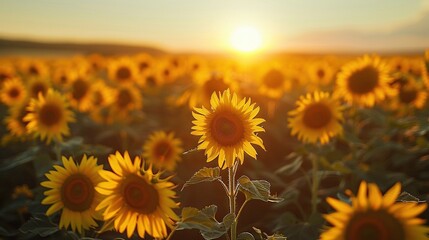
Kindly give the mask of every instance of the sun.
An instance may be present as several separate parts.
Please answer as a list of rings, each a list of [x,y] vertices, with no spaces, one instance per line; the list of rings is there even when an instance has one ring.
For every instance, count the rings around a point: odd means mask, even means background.
[[[262,38],[260,33],[256,28],[249,26],[242,26],[235,29],[235,30],[232,34],[230,40],[231,46],[236,50],[242,52],[253,52],[261,48],[262,42]]]

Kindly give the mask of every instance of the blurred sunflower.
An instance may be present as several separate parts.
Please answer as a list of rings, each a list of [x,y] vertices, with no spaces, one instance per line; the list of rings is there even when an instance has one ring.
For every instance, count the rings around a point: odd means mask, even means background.
[[[400,193],[401,187],[400,183],[396,184],[383,196],[376,184],[369,184],[368,187],[366,182],[362,182],[359,188],[357,197],[352,196],[352,206],[336,199],[328,198],[327,201],[337,212],[332,213],[324,216],[327,221],[334,226],[321,234],[321,240],[418,240],[428,239],[429,228],[422,225],[425,221],[416,217],[427,208],[427,204],[422,204],[406,202],[395,202]]]
[[[21,71],[24,75],[32,77],[40,78],[44,78],[48,77],[49,73],[49,70],[47,66],[43,61],[39,60],[26,60],[21,62]]]
[[[28,113],[27,109],[28,105],[28,101],[24,101],[20,103],[15,105],[14,105],[9,108],[9,115],[5,118],[5,122],[7,126],[7,128],[11,134],[11,135],[19,137],[25,136],[27,133],[26,126],[28,122],[24,120],[25,115],[29,114]]]
[[[2,62],[0,65],[0,87],[2,84],[6,79],[15,77],[16,75],[15,69],[11,64],[5,63]]]
[[[121,84],[132,84],[137,81],[138,75],[138,69],[134,61],[133,61],[129,58],[122,58],[117,60],[113,60],[108,66],[108,68],[109,78],[115,82]]]
[[[175,169],[177,164],[181,159],[180,155],[181,155],[183,151],[182,146],[181,148],[182,143],[180,139],[174,137],[174,133],[167,133],[163,131],[157,131],[150,135],[148,139],[143,146],[143,158],[151,163],[158,169],[165,169],[171,171]]]
[[[96,54],[92,54],[86,57],[86,58],[89,63],[90,67],[92,71],[99,71],[105,68],[106,64],[106,60],[102,55]]]
[[[410,78],[407,82],[407,83],[399,85],[397,98],[396,105],[401,105],[406,107],[410,107],[411,106],[420,109],[424,107],[426,103],[427,97],[427,89],[412,78]]]
[[[409,71],[410,65],[409,60],[403,57],[396,57],[391,59],[390,60],[389,62],[390,68],[394,73],[406,73]]]
[[[62,64],[60,65],[55,67],[52,78],[53,82],[58,88],[63,89],[64,89],[69,86],[70,83],[74,82],[74,81],[77,77],[77,72],[71,67],[73,66],[68,66],[71,64]]]
[[[25,116],[23,120],[28,122],[26,127],[29,133],[33,133],[37,136],[40,136],[41,140],[47,139],[48,144],[53,138],[57,141],[62,141],[62,135],[69,135],[69,130],[68,123],[75,121],[73,112],[69,110],[67,101],[61,94],[51,89],[49,89],[45,97],[40,93],[38,99],[31,99],[30,103],[27,109],[29,113]]]
[[[45,95],[48,91],[48,90],[51,86],[51,84],[48,78],[44,78],[34,77],[32,79],[31,77],[27,83],[27,87],[28,93],[30,98],[38,98],[39,93],[41,93],[43,95]]]
[[[12,194],[12,198],[15,199],[22,197],[29,199],[33,199],[34,197],[34,195],[30,188],[29,188],[27,184],[23,184],[15,187]]]
[[[263,95],[271,98],[278,99],[282,97],[284,93],[290,90],[292,85],[291,81],[285,77],[287,76],[282,67],[274,65],[276,66],[270,66],[261,71],[258,83],[259,83],[259,93]]]
[[[375,102],[384,100],[386,97],[395,93],[389,84],[392,80],[389,74],[389,70],[386,64],[382,62],[379,57],[373,57],[365,56],[357,60],[347,64],[343,67],[338,75],[336,89],[334,90],[348,102],[362,106],[372,107],[375,103]]]
[[[96,206],[101,202],[102,196],[94,189],[103,179],[99,176],[99,171],[102,170],[103,165],[97,165],[97,159],[92,156],[88,157],[84,155],[79,165],[75,162],[71,156],[68,160],[66,157],[62,157],[63,166],[54,165],[55,170],[52,170],[45,175],[49,180],[41,183],[42,187],[50,188],[43,193],[46,197],[42,200],[42,204],[47,205],[51,205],[45,214],[49,216],[62,209],[59,225],[59,228],[67,229],[71,225],[72,231],[81,233],[85,230],[98,225],[95,220],[102,219],[101,213],[95,210]]]
[[[343,120],[342,109],[338,100],[326,92],[315,92],[312,94],[308,94],[305,96],[301,96],[299,101],[296,102],[297,108],[289,113],[288,126],[291,130],[291,135],[297,135],[298,139],[304,142],[315,143],[319,141],[322,144],[328,143],[331,138],[342,133],[342,128],[341,121]]]
[[[234,82],[228,72],[212,72],[207,69],[201,69],[198,71],[196,71],[191,75],[192,79],[192,83],[191,88],[184,92],[176,101],[176,105],[182,105],[187,102],[189,107],[192,108],[197,106],[202,105],[208,108],[210,107],[210,99],[213,92],[220,92],[224,91],[228,89],[234,91],[239,88]]]
[[[82,112],[86,112],[87,111],[91,108],[91,104],[90,93],[92,88],[92,84],[90,80],[88,78],[84,77],[77,77],[70,85],[70,91],[68,95],[68,97],[70,101],[71,106],[78,110]]]
[[[143,168],[142,160],[136,156],[133,163],[127,151],[123,156],[118,152],[114,155],[110,155],[108,159],[113,172],[101,170],[100,174],[106,181],[99,183],[96,190],[106,197],[96,208],[96,210],[104,210],[103,216],[105,221],[113,221],[114,228],[122,234],[126,229],[128,238],[132,236],[136,229],[139,236],[144,239],[146,232],[153,237],[157,239],[163,238],[167,236],[167,230],[166,225],[171,228],[174,222],[180,218],[171,210],[179,205],[172,200],[176,197],[174,190],[174,184],[165,179],[160,179],[159,174],[154,174],[150,166],[147,170]]]
[[[244,160],[244,152],[256,160],[257,153],[252,144],[256,144],[265,150],[262,139],[255,134],[259,132],[264,132],[264,129],[258,125],[266,121],[261,118],[255,118],[259,111],[259,107],[255,107],[255,103],[251,104],[251,98],[239,100],[236,94],[231,94],[229,89],[221,93],[213,93],[210,101],[211,105],[211,110],[206,109],[203,105],[202,108],[194,108],[195,112],[192,112],[194,119],[191,135],[200,136],[198,149],[204,149],[207,156],[207,163],[217,158],[219,167],[223,168],[232,167],[237,157],[242,164]]]
[[[27,94],[25,86],[19,78],[11,78],[4,81],[1,89],[0,90],[0,98],[3,103],[9,106],[11,106],[17,104],[21,102],[26,98],[26,94]]]
[[[140,110],[142,107],[142,98],[139,89],[131,86],[125,85],[120,87],[119,87],[114,95],[113,102],[110,109],[113,116],[115,118],[121,119],[128,118],[128,113],[133,110]]]
[[[310,80],[318,86],[325,86],[329,85],[332,81],[334,77],[335,71],[331,65],[326,61],[324,61],[320,60],[310,65],[307,69]]]

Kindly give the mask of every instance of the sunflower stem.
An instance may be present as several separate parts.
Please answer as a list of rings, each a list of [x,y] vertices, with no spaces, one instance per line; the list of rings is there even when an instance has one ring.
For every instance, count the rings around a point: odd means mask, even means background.
[[[311,155],[312,167],[312,179],[311,198],[311,216],[314,216],[317,212],[318,196],[318,192],[320,181],[318,171],[319,173],[319,170],[318,157],[314,155],[312,157]]]
[[[60,142],[55,140],[54,145],[54,150],[55,156],[57,161],[61,162],[61,157],[62,151]]]
[[[178,227],[174,227],[166,239],[166,240],[170,240],[177,228]]]
[[[229,192],[228,196],[229,200],[230,214],[232,214],[235,216],[236,209],[236,205],[235,180],[235,176],[238,164],[234,164],[234,166],[229,168],[228,169],[228,192]],[[230,229],[231,239],[232,240],[236,240],[237,217],[236,219],[235,217]]]

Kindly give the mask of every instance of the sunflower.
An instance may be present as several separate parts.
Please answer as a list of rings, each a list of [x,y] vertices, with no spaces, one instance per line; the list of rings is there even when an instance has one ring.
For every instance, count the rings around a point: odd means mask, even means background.
[[[42,200],[42,204],[51,205],[46,213],[49,216],[62,209],[59,225],[60,228],[66,229],[70,226],[73,231],[81,233],[85,230],[97,226],[96,219],[101,219],[101,214],[95,210],[96,206],[101,202],[102,196],[95,190],[95,186],[103,180],[98,173],[102,169],[103,165],[97,165],[97,159],[93,156],[88,157],[84,155],[80,163],[77,165],[71,156],[68,160],[66,157],[62,157],[63,167],[58,165],[54,165],[55,170],[52,170],[45,175],[49,180],[41,183],[42,187],[50,188],[43,193],[46,197]]]
[[[425,221],[416,217],[426,209],[427,205],[414,202],[395,202],[400,193],[401,187],[400,183],[396,184],[383,196],[376,184],[369,184],[368,187],[366,182],[362,182],[359,188],[357,197],[351,196],[352,204],[349,205],[339,200],[332,198],[328,198],[327,201],[337,212],[325,215],[325,219],[334,226],[321,234],[321,240],[419,240],[428,239],[426,235],[429,233],[429,228],[422,225]]]
[[[2,62],[0,65],[0,86],[1,86],[3,82],[7,79],[12,78],[16,76],[15,68],[8,62],[4,63]]]
[[[307,70],[308,71],[308,75],[311,81],[313,81],[316,85],[321,86],[325,86],[330,84],[334,77],[335,72],[333,68],[328,62],[320,60],[320,62],[313,63]]]
[[[424,107],[426,102],[427,96],[427,90],[424,86],[420,85],[417,81],[411,78],[404,84],[399,86],[399,88],[397,98],[397,103],[406,107],[409,106],[413,106],[416,108],[420,109]]]
[[[172,228],[173,222],[178,220],[178,216],[171,210],[179,205],[172,199],[176,197],[174,190],[175,185],[165,179],[160,179],[159,174],[154,174],[150,166],[147,170],[143,168],[142,160],[136,156],[133,163],[127,151],[123,156],[118,152],[114,155],[110,155],[108,159],[113,172],[101,170],[100,174],[106,181],[100,183],[95,189],[106,197],[95,209],[100,210],[104,209],[103,216],[105,221],[113,222],[114,228],[121,233],[127,231],[127,236],[131,237],[136,229],[140,238],[144,238],[146,232],[154,238],[162,238],[167,236],[167,230],[166,225]]]
[[[184,151],[181,147],[182,143],[181,140],[174,137],[174,133],[168,133],[161,131],[157,131],[150,135],[148,140],[144,143],[143,148],[143,158],[147,160],[151,163],[158,169],[166,169],[172,171],[175,169],[177,162],[181,160],[180,154]]]
[[[189,106],[193,108],[194,107],[200,104],[209,107],[210,103],[211,96],[213,92],[222,92],[228,89],[234,90],[238,88],[233,82],[231,76],[227,73],[208,73],[208,75],[205,75],[204,79],[196,80],[196,87],[190,97],[189,102]]]
[[[409,71],[410,65],[409,60],[405,58],[401,57],[394,57],[396,58],[392,58],[389,62],[390,67],[394,73],[406,73]]]
[[[278,99],[282,97],[285,92],[290,90],[292,84],[286,76],[287,76],[286,72],[279,66],[270,66],[262,71],[262,74],[260,74],[259,83],[259,93],[263,95],[271,98]]]
[[[87,78],[79,77],[73,81],[70,85],[71,88],[68,97],[70,100],[70,104],[76,109],[80,111],[84,112],[90,109],[91,105],[90,92],[91,92],[92,84]]]
[[[135,63],[131,59],[127,58],[120,58],[122,59],[115,60],[110,63],[108,67],[108,71],[110,79],[117,83],[122,84],[130,84],[134,83],[137,79],[138,73],[138,69]]]
[[[59,88],[63,89],[71,83],[77,78],[77,72],[72,68],[73,67],[63,63],[55,67],[55,71],[53,73],[53,78],[52,76],[53,81]]]
[[[68,123],[75,121],[73,112],[69,110],[67,101],[61,94],[51,89],[49,89],[45,97],[40,93],[38,99],[31,99],[30,104],[27,109],[30,112],[25,116],[23,120],[28,122],[27,129],[30,133],[34,132],[36,136],[40,136],[42,141],[46,138],[49,144],[53,137],[57,141],[62,141],[62,135],[69,135],[69,130]]]
[[[29,95],[30,98],[38,98],[39,93],[41,93],[43,95],[45,95],[50,87],[51,87],[51,84],[48,78],[46,78],[32,77],[27,83],[27,88]]]
[[[252,104],[250,99],[245,98],[239,101],[236,94],[231,94],[229,89],[218,95],[214,92],[210,100],[211,106],[211,110],[206,109],[203,105],[202,108],[194,108],[195,112],[191,112],[196,120],[194,120],[191,134],[200,136],[198,149],[205,149],[208,163],[218,157],[218,164],[220,168],[232,167],[237,157],[243,164],[245,152],[256,160],[257,153],[252,144],[256,144],[265,150],[262,139],[255,134],[259,132],[264,132],[264,129],[258,125],[266,121],[261,118],[255,118],[259,111],[259,107],[255,107],[255,103]]]
[[[328,143],[331,137],[333,137],[342,133],[341,121],[343,120],[342,109],[338,100],[330,96],[330,94],[326,92],[315,92],[312,94],[308,94],[305,96],[301,96],[299,101],[297,101],[297,108],[289,113],[290,117],[288,121],[288,125],[291,130],[291,135],[297,135],[299,140],[306,142],[315,143],[318,141],[322,144]]]
[[[24,85],[20,79],[16,78],[11,78],[3,82],[3,85],[0,91],[0,98],[3,103],[9,106],[14,105],[23,101],[26,97],[26,89]]]
[[[40,60],[26,60],[28,61],[23,61],[21,64],[21,69],[22,73],[28,76],[32,77],[45,78],[48,76],[49,72],[47,65],[42,61]]]
[[[341,70],[341,71],[338,75],[336,88],[336,92],[345,99],[348,103],[355,103],[358,105],[372,107],[375,103],[375,102],[384,100],[388,96],[392,95],[395,93],[389,84],[392,80],[389,74],[389,70],[386,64],[382,62],[380,58],[365,56],[364,57],[345,65]]]
[[[130,85],[124,85],[117,89],[115,94],[114,95],[114,100],[111,106],[112,114],[114,115],[113,117],[123,118],[125,117],[126,118],[129,112],[133,110],[140,110],[142,107],[142,97],[139,90],[137,88],[129,86]]]
[[[20,103],[15,105],[14,105],[9,108],[9,114],[10,115],[5,118],[5,122],[9,131],[11,135],[19,137],[24,136],[27,134],[26,126],[28,122],[24,121],[24,118],[28,113],[27,109],[28,105],[28,101],[24,101]]]

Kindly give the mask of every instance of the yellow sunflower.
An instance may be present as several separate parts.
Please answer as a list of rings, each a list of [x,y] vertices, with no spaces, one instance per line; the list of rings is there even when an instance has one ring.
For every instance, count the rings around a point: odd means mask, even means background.
[[[288,121],[288,125],[291,130],[291,135],[297,135],[298,139],[304,142],[316,143],[318,141],[322,144],[328,143],[331,138],[342,133],[342,128],[341,121],[343,120],[342,109],[338,100],[330,96],[330,94],[326,92],[314,92],[314,94],[308,94],[305,96],[301,96],[299,101],[297,101],[297,108],[289,113],[290,117]]]
[[[26,126],[28,122],[24,121],[24,118],[27,114],[28,101],[24,101],[20,103],[10,107],[9,110],[9,114],[10,115],[5,118],[5,122],[9,131],[11,135],[19,137],[23,136],[27,134]]]
[[[9,106],[17,104],[23,101],[26,97],[26,89],[24,85],[20,79],[16,78],[10,78],[3,82],[3,85],[0,91],[0,98],[3,103]]]
[[[120,58],[122,59],[115,60],[110,63],[108,67],[109,78],[115,82],[121,84],[131,84],[135,82],[136,82],[138,74],[138,69],[135,63],[135,62],[128,58]]]
[[[393,72],[398,73],[407,73],[409,70],[410,66],[409,59],[408,59],[401,57],[396,57],[391,59],[390,58],[389,65]]]
[[[177,162],[181,160],[180,156],[183,151],[182,146],[181,148],[182,143],[180,139],[174,137],[174,133],[167,133],[163,131],[157,131],[150,135],[148,139],[143,146],[143,158],[147,160],[151,163],[158,169],[166,169],[172,171],[175,169]]]
[[[264,69],[260,75],[259,80],[259,93],[263,95],[271,98],[278,99],[282,97],[284,93],[290,90],[292,85],[291,81],[287,78],[287,74],[281,66],[274,65]]]
[[[120,119],[126,118],[130,111],[135,110],[140,110],[143,104],[142,101],[142,97],[140,92],[138,88],[132,87],[129,85],[126,85],[119,87],[114,95],[113,102],[111,106],[111,112],[114,116],[112,117]]]
[[[427,94],[427,89],[423,86],[419,84],[414,80],[410,79],[408,82],[400,86],[398,91],[397,100],[396,102],[400,105],[406,106],[406,107],[410,106],[414,106],[416,108],[420,109],[424,107],[426,103],[428,92]]]
[[[429,228],[422,225],[426,221],[416,217],[425,210],[427,206],[426,204],[420,204],[413,202],[395,202],[400,193],[401,187],[400,183],[396,184],[383,196],[376,184],[369,184],[368,187],[366,182],[362,182],[359,188],[357,197],[352,197],[352,204],[350,205],[334,198],[328,198],[327,201],[337,212],[325,215],[325,219],[334,226],[321,234],[321,240],[419,240],[428,239]]]
[[[26,60],[22,62],[21,63],[21,69],[22,73],[28,76],[33,77],[42,78],[46,78],[49,74],[49,70],[47,66],[44,61],[38,60]]]
[[[68,95],[68,97],[70,101],[71,106],[78,110],[82,112],[85,112],[89,110],[91,106],[90,91],[91,93],[92,84],[89,79],[88,79],[84,77],[79,77],[73,81],[70,85],[70,91]]]
[[[312,82],[319,86],[326,86],[330,84],[334,77],[335,71],[331,65],[326,61],[321,60],[315,63],[314,63],[307,68],[308,74],[309,77]]]
[[[380,58],[365,56],[364,57],[347,64],[343,67],[338,75],[336,89],[334,90],[348,102],[362,106],[372,107],[377,101],[382,101],[388,96],[392,95],[396,92],[391,88],[389,84],[392,80],[391,76],[389,74],[389,70],[386,64],[382,62]]]
[[[94,189],[103,179],[99,176],[99,171],[102,170],[103,165],[97,165],[97,159],[93,156],[88,157],[84,155],[79,165],[71,158],[62,157],[63,166],[54,165],[55,170],[51,170],[46,176],[48,180],[41,183],[43,187],[50,188],[43,193],[46,197],[42,200],[42,204],[51,205],[46,213],[49,216],[58,211],[62,210],[59,224],[59,228],[67,229],[70,225],[73,231],[81,233],[85,230],[98,225],[95,220],[102,219],[101,213],[95,210],[96,206],[101,202],[102,196]]]
[[[160,179],[159,174],[154,174],[151,168],[144,169],[141,159],[136,156],[133,163],[127,151],[123,156],[118,152],[114,155],[110,155],[108,159],[113,172],[109,171],[101,170],[100,174],[106,181],[100,183],[95,189],[106,197],[95,209],[100,210],[104,209],[103,215],[105,221],[113,221],[114,228],[121,233],[127,231],[127,236],[131,237],[136,229],[140,238],[144,238],[146,232],[153,237],[157,239],[167,237],[167,231],[166,225],[171,228],[175,221],[179,219],[172,209],[177,208],[178,204],[173,200],[176,196],[173,190],[175,185],[165,179]]]
[[[24,121],[28,121],[27,130],[31,133],[35,133],[36,136],[40,136],[41,140],[47,139],[48,144],[53,138],[57,141],[62,141],[62,135],[69,135],[69,130],[68,123],[75,121],[73,112],[69,110],[67,101],[61,94],[51,89],[49,89],[45,97],[40,93],[38,99],[31,99],[30,104],[27,109],[29,113],[24,117]]]
[[[202,108],[194,108],[195,112],[191,112],[196,120],[194,120],[191,134],[200,136],[198,149],[204,149],[207,156],[207,163],[217,158],[219,167],[223,168],[232,167],[237,157],[242,164],[244,160],[244,152],[256,160],[257,153],[252,144],[256,144],[265,150],[262,139],[255,134],[259,132],[264,132],[264,129],[258,125],[266,121],[261,118],[255,118],[259,111],[259,107],[255,107],[255,103],[251,104],[251,98],[239,100],[236,94],[231,94],[229,89],[221,93],[213,93],[210,101],[211,105],[211,110],[206,109],[203,105]]]
[[[41,93],[43,95],[45,95],[50,87],[51,87],[51,84],[48,78],[32,77],[27,83],[27,88],[29,95],[30,98],[38,98],[39,93]]]
[[[7,79],[12,78],[16,76],[16,72],[14,67],[8,62],[1,62],[0,67],[0,86],[1,86],[3,82]]]

